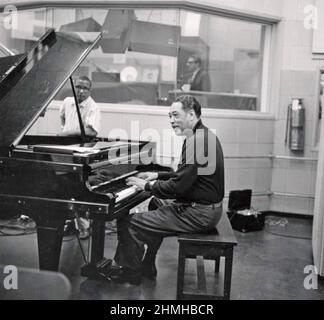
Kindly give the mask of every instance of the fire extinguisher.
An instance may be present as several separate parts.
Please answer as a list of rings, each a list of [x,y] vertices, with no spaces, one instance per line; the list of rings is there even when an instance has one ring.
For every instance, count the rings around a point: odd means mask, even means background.
[[[304,151],[305,129],[305,108],[303,103],[303,99],[293,99],[291,104],[288,107],[285,143],[289,142],[289,146],[290,150],[295,151]]]

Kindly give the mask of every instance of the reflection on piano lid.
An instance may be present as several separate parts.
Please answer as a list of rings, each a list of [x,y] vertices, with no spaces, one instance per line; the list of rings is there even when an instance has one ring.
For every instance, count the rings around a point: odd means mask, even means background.
[[[117,187],[118,192],[119,190],[119,188],[125,187],[125,179],[131,176],[137,175],[136,174],[140,171],[135,170],[121,175],[120,175],[116,178],[111,179],[103,182],[94,186],[92,186],[92,190],[95,190],[104,187],[109,187],[113,185],[114,185],[115,189]],[[116,182],[120,182],[122,186],[118,186],[114,183]],[[112,188],[110,188],[110,191],[112,191]]]
[[[36,152],[60,153],[66,154],[83,153],[91,154],[100,152],[100,149],[96,149],[89,147],[82,147],[79,145],[66,145],[68,146],[62,145],[34,145],[33,147],[33,151]]]
[[[23,148],[31,149],[35,152],[55,153],[68,154],[94,154],[104,150],[113,150],[121,148],[128,148],[132,146],[139,146],[140,144],[139,142],[117,141],[100,141],[96,142],[93,142],[81,144],[65,145],[48,144],[50,145],[40,144],[28,146],[24,146]]]
[[[139,142],[121,141],[99,141],[92,145],[94,149],[102,150],[106,149],[119,147],[126,146],[139,146],[140,144]],[[85,146],[89,146],[90,148],[90,144],[85,144]]]
[[[8,69],[5,73],[5,77],[0,77],[0,147],[5,148],[11,148],[17,146],[27,132],[46,108],[55,96],[93,47],[101,39],[101,34],[97,33],[86,34],[78,33],[57,33],[50,28],[32,48],[30,51],[20,56],[11,68],[7,68],[8,64],[7,58],[0,58],[1,70]]]

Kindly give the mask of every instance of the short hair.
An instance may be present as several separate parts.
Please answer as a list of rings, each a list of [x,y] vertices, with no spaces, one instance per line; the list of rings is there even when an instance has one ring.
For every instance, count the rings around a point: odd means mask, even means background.
[[[177,97],[175,101],[176,102],[180,102],[182,105],[182,109],[186,112],[191,111],[189,110],[194,110],[195,113],[198,119],[199,118],[201,117],[201,106],[199,102],[198,102],[196,98],[190,95],[182,95],[178,97]]]
[[[202,61],[200,57],[197,55],[191,55],[190,58],[193,58],[195,62],[196,63],[197,63],[201,66],[202,65]]]
[[[76,80],[87,81],[90,85],[90,89],[92,87],[92,83],[90,79],[86,76],[81,76]]]

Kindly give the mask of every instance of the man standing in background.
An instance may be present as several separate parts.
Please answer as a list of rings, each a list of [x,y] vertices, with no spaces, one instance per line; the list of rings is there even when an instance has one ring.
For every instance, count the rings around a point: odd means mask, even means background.
[[[80,109],[80,111],[85,130],[85,134],[90,137],[96,137],[100,128],[100,119],[101,121],[100,109],[90,95],[91,93],[91,81],[87,76],[83,76],[78,78],[75,85],[77,98]],[[60,109],[60,116],[61,120],[62,132],[60,135],[69,136],[75,136],[81,134],[75,102],[73,97],[67,97],[64,101],[62,106]]]
[[[191,73],[192,75],[187,84],[184,84],[181,89],[185,91],[204,91],[208,92],[211,91],[210,77],[206,71],[202,69],[202,62],[200,57],[194,55],[189,57],[187,63],[188,69]]]
[[[75,85],[76,91],[76,95],[80,110],[81,116],[84,126],[86,136],[91,137],[96,137],[99,131],[101,118],[100,109],[90,95],[91,93],[91,81],[86,75],[78,78]],[[67,97],[64,101],[62,106],[60,109],[60,115],[62,131],[59,135],[68,136],[77,136],[81,134],[80,126],[76,107],[74,97]],[[90,225],[88,220],[82,217],[75,219],[76,226],[73,225],[72,221],[67,222],[64,229],[65,235],[75,231],[75,227],[79,232],[80,239],[86,239],[89,235],[89,227]]]

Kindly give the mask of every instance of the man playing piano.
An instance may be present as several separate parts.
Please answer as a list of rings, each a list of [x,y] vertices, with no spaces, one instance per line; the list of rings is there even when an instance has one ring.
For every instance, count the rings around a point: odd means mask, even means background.
[[[164,237],[176,235],[180,233],[205,232],[214,228],[220,219],[222,212],[222,203],[224,195],[224,171],[222,147],[216,135],[203,125],[201,118],[201,107],[199,103],[194,97],[186,95],[177,98],[170,108],[169,116],[171,125],[176,135],[185,137],[180,161],[177,172],[171,173],[165,173],[147,172],[128,179],[127,184],[149,192],[156,197],[150,202],[149,211],[129,215],[117,221],[118,233],[118,244],[114,258],[115,266],[112,278],[119,282],[127,282],[137,285],[141,283],[142,276],[154,279],[157,274],[155,263],[156,255]]]
[[[92,84],[90,79],[85,76],[80,76],[75,83],[77,103],[78,102],[86,136],[91,137],[96,137],[99,131],[101,118],[99,107],[91,97],[91,88]],[[76,107],[74,97],[66,97],[60,109],[60,115],[62,131],[59,135],[68,136],[72,136],[81,135],[80,126]],[[81,218],[76,219],[77,226],[79,230],[79,235],[81,239],[86,239],[89,235],[89,222],[86,218]],[[65,235],[75,231],[74,226],[71,221],[68,221],[65,227]]]

